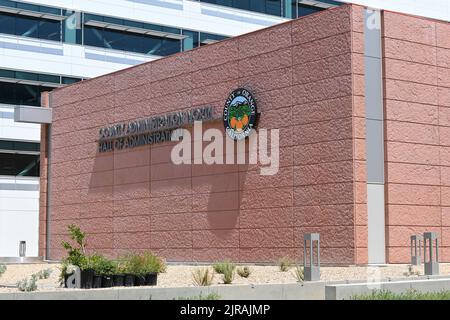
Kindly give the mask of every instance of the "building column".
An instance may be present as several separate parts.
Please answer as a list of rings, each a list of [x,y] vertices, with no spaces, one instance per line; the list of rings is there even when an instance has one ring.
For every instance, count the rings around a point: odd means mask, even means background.
[[[368,223],[368,264],[384,264],[386,260],[385,255],[385,191],[384,170],[385,166],[384,161],[384,125],[382,71],[381,16],[380,11],[367,8],[364,11],[364,19],[365,25],[364,30],[365,96],[365,107],[367,174],[367,201]]]

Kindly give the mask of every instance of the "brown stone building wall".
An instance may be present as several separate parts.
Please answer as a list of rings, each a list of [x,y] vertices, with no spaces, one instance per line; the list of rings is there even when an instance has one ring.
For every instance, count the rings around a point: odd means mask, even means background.
[[[216,43],[56,90],[51,93],[53,112],[50,185],[50,259],[59,259],[63,254],[60,243],[67,238],[67,224],[76,223],[88,233],[88,247],[113,257],[132,250],[137,252],[150,249],[172,261],[212,261],[229,259],[245,262],[272,262],[286,255],[299,260],[303,257],[303,233],[318,231],[321,235],[321,262],[335,264],[367,264],[367,200],[364,65],[364,23],[362,6],[345,5],[262,30]],[[450,260],[449,227],[450,187],[448,169],[450,156],[449,131],[450,90],[448,73],[450,52],[448,24],[386,12],[382,14],[385,115],[386,230],[387,262],[409,262],[408,240],[411,233],[434,229],[441,234],[443,260]],[[213,106],[217,116],[221,116],[227,96],[237,87],[245,87],[254,93],[261,114],[258,128],[280,129],[280,171],[274,176],[259,175],[260,165],[239,164],[231,165],[173,165],[169,157],[174,142],[98,154],[98,130],[107,125],[204,106]],[[41,187],[41,252],[44,252],[46,189]],[[204,129],[213,127],[223,131],[223,123],[219,120],[204,124]],[[41,161],[41,172],[45,174],[45,161]],[[40,182],[47,182],[44,174]]]
[[[442,261],[450,261],[450,122],[450,27],[448,23],[424,19],[384,11],[383,17],[384,27],[383,41],[384,45],[385,124],[386,176],[386,212],[387,256],[389,263],[407,262],[409,258],[409,238],[411,234],[427,231],[439,232],[441,247],[440,253]]]
[[[47,228],[46,224],[47,220],[47,209],[48,189],[47,191],[48,181],[47,179],[48,175],[48,160],[49,150],[47,142],[48,140],[48,133],[49,125],[41,125],[41,133],[40,156],[40,177],[39,184],[40,182],[39,205],[39,249],[38,253],[40,257],[46,257],[46,240]],[[49,99],[50,95],[46,92],[44,92],[41,97],[41,107],[49,107],[50,102]]]
[[[271,262],[285,255],[302,258],[303,236],[304,232],[320,232],[322,236],[322,262],[354,264],[355,215],[352,116],[353,109],[351,5],[339,8],[204,47],[54,91],[52,95],[55,120],[52,127],[51,259],[61,258],[60,242],[66,236],[66,226],[74,221],[89,233],[89,247],[112,256],[131,250],[151,249],[173,261],[208,261],[228,258],[241,261]],[[170,163],[170,152],[173,142],[106,154],[98,154],[96,141],[99,128],[106,125],[198,106],[212,105],[219,116],[229,92],[239,87],[247,87],[256,96],[261,114],[259,128],[280,129],[280,172],[274,176],[260,176],[258,165],[174,165]],[[222,122],[207,124],[223,130]]]
[[[352,55],[351,59],[352,67],[352,79],[353,83],[352,100],[353,105],[352,116],[353,157],[354,189],[354,224],[355,259],[356,264],[368,264],[368,231],[367,208],[367,179],[365,127],[365,83],[364,78],[365,74],[364,67],[364,8],[359,6],[352,6],[352,32],[351,36],[352,42]]]

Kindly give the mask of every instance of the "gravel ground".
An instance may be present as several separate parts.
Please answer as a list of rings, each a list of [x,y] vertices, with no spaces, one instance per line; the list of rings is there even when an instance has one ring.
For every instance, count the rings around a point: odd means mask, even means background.
[[[326,281],[380,279],[404,277],[404,273],[408,271],[408,265],[389,265],[380,267],[361,267],[357,266],[343,267],[321,267],[321,280]],[[23,278],[28,277],[32,274],[48,268],[52,269],[52,273],[49,279],[38,280],[38,291],[68,290],[59,287],[58,281],[59,273],[59,264],[17,264],[15,265],[7,265],[7,271],[0,278],[0,292],[16,292],[17,288],[9,288],[1,287],[1,285],[14,285]],[[233,283],[238,284],[290,283],[296,282],[293,268],[286,272],[281,272],[277,266],[249,266],[251,270],[251,275],[247,278],[241,278],[236,274]],[[169,265],[166,272],[158,275],[158,287],[173,287],[194,286],[192,279],[192,272],[198,268],[203,268],[206,266],[195,266]],[[450,275],[450,263],[444,264],[440,263],[440,275]],[[216,274],[213,283],[218,284],[222,283],[220,274]],[[423,274],[423,266],[421,267],[413,267],[413,270]]]

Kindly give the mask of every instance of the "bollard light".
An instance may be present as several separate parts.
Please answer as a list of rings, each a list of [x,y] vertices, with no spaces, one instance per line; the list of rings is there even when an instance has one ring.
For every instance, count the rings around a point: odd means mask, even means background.
[[[439,247],[438,242],[438,234],[435,232],[426,232],[423,234],[424,248],[424,275],[439,275],[439,262],[438,249]]]
[[[320,281],[320,237],[319,233],[306,233],[304,236],[304,281]],[[316,255],[317,259],[317,263],[314,263],[314,243],[318,244],[317,245],[317,250]],[[309,245],[309,260],[308,262],[307,248]]]
[[[421,265],[422,261],[422,247],[423,239],[422,235],[412,235],[410,239],[411,249],[411,264],[414,265]]]
[[[26,241],[20,241],[19,246],[19,257],[25,257],[26,255]]]

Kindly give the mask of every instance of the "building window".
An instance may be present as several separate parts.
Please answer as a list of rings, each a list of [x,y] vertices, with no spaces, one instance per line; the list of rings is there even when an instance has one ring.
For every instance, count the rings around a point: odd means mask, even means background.
[[[63,29],[62,27],[63,35],[63,40],[65,43],[78,44],[82,44],[82,15],[80,12],[76,12],[69,10],[64,10],[64,14],[66,18],[63,23]]]
[[[0,0],[0,33],[55,41],[67,43],[85,45],[129,52],[159,56],[165,56],[194,48],[207,43],[200,44],[201,40],[200,32],[196,31],[184,30],[180,28],[99,15],[64,9],[30,4],[6,0]],[[251,0],[237,1],[210,1],[214,3],[239,7],[255,11],[281,15],[281,0],[249,1]],[[216,36],[224,40],[224,36]]]
[[[35,73],[31,72],[9,70],[5,69],[0,69],[0,103],[7,104],[19,105],[40,106],[41,93],[45,91],[50,91],[57,87],[67,84],[71,84],[82,80],[81,78],[67,77],[56,75]]]
[[[62,76],[61,79],[61,84],[66,84],[66,85],[75,83],[80,81],[83,79],[71,77],[66,77]]]
[[[300,3],[298,4],[297,17],[307,16],[305,15],[307,15],[324,10],[326,10],[323,8],[306,5],[300,4]]]
[[[31,12],[55,15],[60,15],[61,13],[61,9],[53,7],[50,7],[42,5],[37,5],[26,3],[8,0],[0,0],[0,6],[4,7],[11,8],[23,9]]]
[[[40,143],[21,141],[0,140],[0,150],[5,151],[17,151],[36,152],[40,152]]]
[[[219,35],[207,33],[200,33],[200,46],[220,41],[226,39],[227,37]]]
[[[42,86],[14,83],[0,82],[0,103],[5,104],[21,105],[36,106],[40,106],[42,92],[49,91],[53,90],[55,88],[51,87]]]
[[[20,141],[0,140],[0,175],[5,176],[28,176],[39,177],[39,170],[40,154],[39,156],[40,147],[39,143]]]
[[[278,16],[282,16],[282,0],[199,0],[202,2],[210,3],[229,7],[251,11],[256,12]]]
[[[40,158],[39,154],[32,154],[10,153],[4,153],[0,152],[0,175],[7,176],[24,176],[39,177],[39,166]]]
[[[188,36],[184,39],[183,40],[183,51],[185,51],[190,50],[199,46],[199,32],[192,31],[188,30],[183,30],[183,35]]]
[[[293,10],[297,16],[292,18],[300,17],[315,13],[329,8],[334,7],[341,5],[343,4],[339,2],[332,0],[308,1],[310,0],[292,0],[293,2]],[[295,3],[297,7],[294,11],[294,7]]]
[[[56,41],[61,41],[61,22],[42,18],[38,18],[13,14],[5,13],[0,12],[0,25],[1,27],[0,32],[13,35]]]
[[[143,35],[120,31],[111,30],[88,26],[84,26],[84,44],[86,45],[124,51],[161,56],[165,56],[176,53],[181,51],[181,44],[180,40],[167,38],[163,38],[147,35]]]

